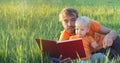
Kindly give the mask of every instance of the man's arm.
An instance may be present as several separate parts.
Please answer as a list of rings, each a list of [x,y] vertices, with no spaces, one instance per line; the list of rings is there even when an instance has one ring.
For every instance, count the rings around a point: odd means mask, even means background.
[[[114,30],[110,30],[110,29],[104,26],[100,25],[100,28],[99,33],[104,34],[106,35],[103,40],[103,44],[104,48],[111,46],[112,46],[113,40],[115,40],[117,36],[117,34]]]
[[[102,25],[100,25],[100,28],[99,33],[103,34],[107,35],[106,34],[110,36],[113,40],[115,40],[117,36],[117,34],[114,30],[110,30],[110,29]]]

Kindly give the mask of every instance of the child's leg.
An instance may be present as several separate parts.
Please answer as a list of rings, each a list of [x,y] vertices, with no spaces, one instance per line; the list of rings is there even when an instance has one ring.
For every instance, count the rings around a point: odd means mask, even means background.
[[[103,63],[104,59],[105,61],[105,56],[101,53],[96,53],[92,55],[90,59],[86,60],[77,60],[77,63]]]
[[[90,59],[86,60],[74,60],[76,61],[72,63],[91,63]]]
[[[104,54],[100,53],[96,53],[92,55],[90,59],[92,63],[96,63],[95,62],[97,63],[102,62],[106,59],[105,58]]]

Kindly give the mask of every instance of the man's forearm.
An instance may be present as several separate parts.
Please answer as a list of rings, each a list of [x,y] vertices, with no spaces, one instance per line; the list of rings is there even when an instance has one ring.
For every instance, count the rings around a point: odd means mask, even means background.
[[[117,36],[117,33],[113,30],[111,30],[107,35],[111,37],[112,40],[115,40]]]

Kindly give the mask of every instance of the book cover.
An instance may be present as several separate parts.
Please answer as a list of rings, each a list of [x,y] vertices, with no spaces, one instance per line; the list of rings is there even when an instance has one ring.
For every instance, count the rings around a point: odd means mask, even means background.
[[[61,54],[63,59],[66,58],[70,57],[72,59],[82,58],[86,56],[85,53],[82,41],[81,39],[68,40],[62,41],[47,40],[43,39],[36,39],[36,41],[39,47],[43,46],[42,47],[42,51],[45,53],[48,53],[50,55],[48,56],[60,58],[59,57]]]
[[[50,40],[40,39],[36,39],[36,41],[41,51],[42,50],[42,52],[49,54],[50,57],[54,57],[59,58],[60,54],[57,47],[56,42],[57,41]],[[42,48],[43,49],[41,49],[41,48]]]

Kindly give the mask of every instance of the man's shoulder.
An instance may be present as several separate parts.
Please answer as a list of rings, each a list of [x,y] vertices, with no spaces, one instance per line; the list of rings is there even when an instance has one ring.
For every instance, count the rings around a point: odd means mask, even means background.
[[[70,33],[66,30],[64,30],[60,32],[62,33],[60,34],[68,34]]]
[[[91,20],[90,23],[90,31],[97,32],[99,32],[101,24],[100,26],[100,23],[97,21]]]

